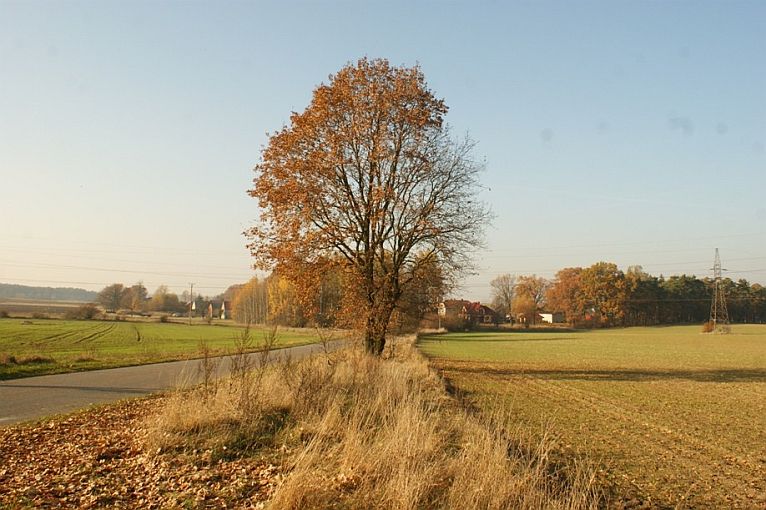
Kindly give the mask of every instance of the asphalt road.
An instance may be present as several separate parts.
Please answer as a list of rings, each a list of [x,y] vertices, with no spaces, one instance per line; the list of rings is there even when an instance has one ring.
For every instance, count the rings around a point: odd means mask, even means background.
[[[0,427],[24,421],[41,418],[50,415],[68,412],[95,404],[101,404],[132,397],[138,397],[196,383],[201,380],[201,360],[180,361],[74,373],[50,375],[0,381]],[[275,350],[270,353],[270,361],[289,354],[295,360],[323,351],[321,343]],[[217,375],[225,375],[230,370],[230,357],[212,358],[219,361]],[[256,353],[250,355],[256,364],[262,358]],[[331,348],[337,348],[342,342],[334,342]]]

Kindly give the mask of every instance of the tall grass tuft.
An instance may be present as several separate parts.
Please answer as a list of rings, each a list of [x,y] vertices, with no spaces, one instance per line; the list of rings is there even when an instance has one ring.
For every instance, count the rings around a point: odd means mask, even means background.
[[[205,448],[243,455],[279,446],[285,478],[272,497],[271,508],[375,508],[396,509],[442,508],[464,509],[545,508],[577,509],[597,507],[598,501],[589,469],[571,469],[566,476],[549,461],[545,442],[533,449],[517,447],[523,441],[506,412],[485,418],[469,413],[445,392],[444,384],[409,342],[399,342],[390,359],[372,358],[360,350],[348,349],[333,355],[332,361],[322,355],[298,362],[288,358],[256,376],[217,386],[213,395],[195,391],[176,394],[153,423],[147,446],[154,451]],[[241,405],[245,396],[252,404]],[[256,379],[257,387],[249,386]]]

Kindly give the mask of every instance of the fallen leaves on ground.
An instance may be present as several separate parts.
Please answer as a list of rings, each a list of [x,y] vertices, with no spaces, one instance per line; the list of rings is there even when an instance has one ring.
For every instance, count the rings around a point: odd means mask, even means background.
[[[144,451],[143,442],[146,432],[146,418],[158,409],[162,398],[151,398],[128,401],[33,424],[0,429],[0,508],[94,508],[99,507],[146,508],[188,507],[195,508],[262,508],[281,479],[280,469],[265,458],[249,457],[211,461],[206,452],[160,454]]]

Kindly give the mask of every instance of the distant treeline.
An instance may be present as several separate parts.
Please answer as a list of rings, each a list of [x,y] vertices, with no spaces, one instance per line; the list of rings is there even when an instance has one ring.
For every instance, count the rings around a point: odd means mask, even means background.
[[[666,277],[649,275],[639,266],[630,266],[625,273],[612,263],[600,262],[586,268],[574,267],[561,269],[553,280],[533,276],[502,275],[491,282],[497,309],[503,312],[509,310],[515,315],[522,314],[531,318],[544,311],[561,313],[570,324],[588,327],[650,325],[689,323],[703,323],[709,319],[715,282],[712,278],[698,278],[692,274]],[[725,277],[721,283],[725,294],[730,322],[742,323],[766,323],[766,288],[760,284],[741,279],[734,281]]]
[[[245,284],[230,287],[225,293],[233,296],[231,303],[234,319],[243,323],[266,323],[292,327],[326,327],[357,328],[364,317],[363,310],[365,305],[354,279],[337,266],[321,272],[311,292],[302,292],[298,286],[276,272],[262,278],[255,277]],[[435,312],[437,303],[442,300],[448,285],[436,264],[422,264],[419,273],[403,282],[400,302],[392,315],[390,326],[394,332],[414,331],[428,312]]]
[[[90,302],[95,301],[98,293],[78,288],[64,288],[38,287],[0,283],[0,298],[39,300],[58,301],[73,301]]]

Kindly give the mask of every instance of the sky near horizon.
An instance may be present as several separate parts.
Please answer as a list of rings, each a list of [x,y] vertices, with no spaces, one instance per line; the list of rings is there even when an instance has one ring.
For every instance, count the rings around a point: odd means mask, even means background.
[[[610,261],[623,268],[641,264],[650,274],[710,276],[716,246],[730,278],[766,284],[766,2],[651,2],[647,1],[523,2],[321,2],[0,1],[0,283],[99,289],[110,283],[143,281],[150,291],[163,283],[179,294],[194,281],[195,290],[211,296],[254,275],[242,232],[257,219],[256,201],[246,195],[267,136],[308,105],[313,89],[344,65],[364,56],[388,58],[394,65],[420,65],[431,89],[451,107],[446,119],[456,135],[467,134],[477,142],[475,158],[486,161],[482,197],[496,216],[487,231],[486,247],[475,250],[476,274],[466,278],[456,295],[489,302],[489,280],[502,273],[535,274],[550,278],[561,268]]]

